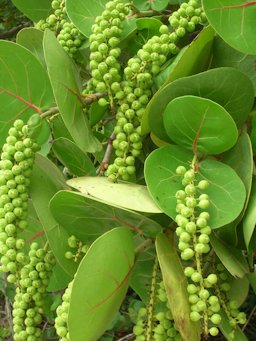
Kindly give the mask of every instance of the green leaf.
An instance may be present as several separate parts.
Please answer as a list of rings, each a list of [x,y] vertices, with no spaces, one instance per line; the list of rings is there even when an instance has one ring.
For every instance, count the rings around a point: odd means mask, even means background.
[[[95,21],[95,17],[101,14],[105,8],[106,3],[110,0],[93,0],[89,1],[77,0],[76,1],[70,0],[66,0],[66,8],[68,16],[75,25],[84,35],[88,37],[92,33],[91,28]]]
[[[81,91],[81,82],[78,71],[72,60],[64,50],[55,37],[53,32],[46,30],[44,37],[44,51],[49,75],[56,101],[63,120],[68,130],[78,147],[84,151],[93,153],[101,149],[101,146],[99,142],[93,135],[88,122],[86,115],[84,114],[82,104],[79,98]]]
[[[26,122],[30,116],[36,112],[41,113],[42,108],[46,108],[50,107],[53,101],[53,96],[50,82],[47,73],[41,64],[31,52],[25,48],[12,42],[2,40],[0,43],[0,53],[1,57],[0,62],[0,100],[1,104],[0,109],[0,120],[1,124],[0,129],[0,146],[4,143],[5,139],[12,124],[15,119],[20,118]]]
[[[50,14],[52,12],[51,1],[52,0],[40,0],[40,2],[37,1],[39,0],[12,0],[13,4],[23,13],[30,19],[33,21],[38,21],[42,19],[46,19]]]
[[[242,211],[235,221],[230,224],[225,226],[218,231],[218,235],[228,243],[232,245],[237,245],[238,241],[237,231],[239,231],[237,228],[243,217],[250,197],[252,182],[253,169],[254,165],[252,149],[250,139],[247,133],[242,133],[239,138],[235,146],[230,150],[224,154],[222,161],[234,169],[243,182],[246,190],[246,200]]]
[[[248,205],[244,216],[243,223],[243,230],[244,238],[247,249],[249,249],[249,245],[255,229],[256,221],[256,177],[254,176],[252,184],[251,194],[250,196]]]
[[[244,121],[245,121],[252,107],[254,100],[254,91],[252,83],[243,73],[233,68],[219,68],[203,72],[193,76],[181,78],[176,80],[162,88],[154,95],[147,107],[145,115],[145,120],[148,119],[149,124],[151,131],[161,139],[169,142],[170,140],[165,131],[163,124],[163,113],[168,103],[172,100],[177,97],[188,95],[198,96],[209,99],[223,106],[232,117],[239,128]]]
[[[173,233],[169,233],[169,240],[165,234],[159,234],[156,239],[156,250],[160,265],[168,300],[169,306],[173,316],[176,325],[184,341],[200,341],[200,325],[190,320],[190,304],[188,300],[187,287],[187,281],[183,271],[183,267],[175,248],[174,238]]]
[[[227,244],[214,233],[213,232],[210,236],[210,241],[213,248],[216,254],[220,260],[233,277],[243,278],[249,271],[248,266],[248,265],[242,251],[234,247]]]
[[[48,159],[37,153],[31,181],[31,188],[30,192],[33,204],[46,235],[51,249],[56,257],[57,261],[62,268],[71,278],[74,274],[76,269],[76,265],[65,258],[65,252],[69,249],[67,241],[69,235],[65,230],[54,218],[49,208],[49,203],[54,194],[60,190],[67,188],[63,175],[55,165]]]
[[[141,212],[154,213],[163,213],[159,208],[154,202],[149,194],[146,186],[125,182],[114,183],[110,181],[105,177],[83,177],[81,178],[76,178],[68,180],[68,185],[76,189],[87,196],[96,200],[98,199],[102,200],[110,205],[114,206],[121,207],[132,210]]]
[[[211,54],[214,36],[215,32],[210,25],[205,27],[190,44],[182,49],[171,64],[156,77],[155,81],[159,88],[162,84],[164,86],[179,78],[189,76],[206,70],[209,65]]]
[[[227,298],[230,300],[236,300],[240,307],[243,303],[244,303],[247,298],[249,290],[249,281],[247,277],[248,276],[246,276],[242,278],[235,278],[229,274],[228,278],[227,280],[231,287],[229,291],[227,293]]]
[[[220,329],[226,340],[231,341],[248,341],[248,339],[241,329],[238,327],[235,329],[230,326],[229,319],[224,311],[222,309],[217,313],[221,315],[221,320]],[[234,336],[231,337],[230,335],[234,330]]]
[[[56,115],[52,118],[51,122],[52,126],[52,130],[54,138],[57,139],[63,137],[68,139],[72,141],[74,141],[73,140],[70,134],[65,125],[61,116],[62,115]]]
[[[131,278],[130,285],[131,287],[136,293],[144,303],[145,305],[148,304],[149,298],[149,289],[151,285],[152,279],[152,275],[154,263],[155,255],[155,247],[151,247],[142,253],[141,252],[137,258],[133,272]],[[144,240],[140,238],[140,242]]]
[[[19,31],[16,37],[16,43],[23,46],[24,47],[31,51],[36,57],[41,64],[46,68],[46,66],[43,49],[43,32],[32,27],[28,27],[30,28],[25,28]]]
[[[98,340],[111,323],[119,309],[128,289],[130,277],[133,270],[135,259],[133,239],[130,231],[125,228],[115,228],[98,238],[91,246],[81,262],[79,266],[73,283],[68,316],[68,326],[70,338],[74,341],[91,340]]]
[[[144,234],[150,237],[155,237],[161,230],[161,226],[152,220],[137,213],[127,210],[112,206],[98,200],[92,198],[86,197],[79,193],[66,191],[60,191],[52,198],[50,205],[51,211],[56,220],[71,234],[75,235],[85,243],[89,243],[93,241],[101,235],[114,227],[124,226],[140,234]]]
[[[236,68],[242,72],[247,75],[247,77],[251,79],[252,83],[253,83],[255,96],[256,96],[256,75],[255,68],[256,58],[255,56],[242,53],[234,49],[225,42],[219,37],[216,37],[214,41],[213,48],[213,53],[212,66],[215,67],[232,67]]]
[[[151,1],[151,8],[155,11],[159,11],[159,12],[164,10],[168,5],[169,4],[169,0],[155,0]]]
[[[222,38],[225,41],[234,48],[244,53],[256,55],[256,46],[254,41],[256,34],[256,26],[251,24],[254,22],[256,11],[256,5],[255,1],[233,0],[218,0],[218,2],[210,0],[203,0],[202,2],[205,13],[210,23],[216,31]]]
[[[199,152],[209,154],[219,154],[229,149],[235,144],[238,137],[238,134],[235,122],[226,110],[218,104],[210,100],[199,97],[191,96],[182,96],[174,99],[168,104],[163,114],[164,126],[169,137],[176,143],[192,150],[195,149]]]
[[[68,275],[58,263],[54,266],[47,289],[49,292],[56,291],[65,290],[69,283],[71,279],[70,275]]]
[[[199,181],[203,179],[209,180],[210,186],[203,192],[209,195],[210,205],[208,210],[210,215],[209,225],[213,228],[218,228],[232,221],[238,216],[242,209],[244,204],[246,195],[244,186],[241,180],[232,168],[222,163],[215,160],[205,160],[199,163],[199,168],[196,178]],[[180,176],[176,175],[176,168],[181,165],[188,168],[188,164],[192,161],[193,157],[192,153],[178,146],[170,145],[153,151],[146,160],[145,165],[145,177],[149,192],[159,207],[169,216],[174,220],[176,216],[176,200],[175,195],[177,191],[183,188]]]
[[[221,161],[228,165],[234,169],[243,182],[245,187],[247,196],[245,205],[244,210],[246,209],[247,204],[249,200],[252,184],[253,169],[254,165],[252,148],[250,139],[248,133],[242,133],[239,137],[236,144],[232,149],[225,153]]]
[[[60,138],[54,140],[52,147],[55,154],[62,164],[66,166],[71,173],[77,176],[90,175],[96,175],[96,170],[92,162],[88,156],[73,142],[66,138]]]

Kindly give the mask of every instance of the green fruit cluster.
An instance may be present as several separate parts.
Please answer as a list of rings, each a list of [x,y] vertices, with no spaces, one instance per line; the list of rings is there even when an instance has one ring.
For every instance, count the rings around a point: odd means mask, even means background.
[[[121,0],[114,0],[107,3],[104,10],[101,15],[96,17],[94,25],[92,27],[92,33],[89,38],[90,46],[90,68],[92,77],[90,81],[90,92],[106,93],[108,100],[104,98],[100,98],[98,101],[99,105],[104,106],[110,105],[113,109],[113,96],[119,93],[120,89],[120,83],[121,79],[120,70],[121,66],[118,60],[122,50],[119,48],[121,31],[122,31],[122,23],[127,15],[129,14],[129,8],[123,4]]]
[[[187,33],[194,32],[198,24],[205,24],[207,20],[204,12],[201,6],[201,1],[197,0],[190,0],[187,2],[182,3],[180,7],[177,11],[173,12],[169,19],[170,24],[174,31],[172,34],[176,37],[176,39],[184,37]]]
[[[52,0],[51,4],[53,11],[46,20],[41,20],[34,26],[37,28],[44,31],[47,27],[48,28],[57,33],[57,38],[60,44],[68,54],[72,57],[74,57],[78,50],[81,46],[85,39],[85,38],[81,33],[69,19],[66,12],[65,0]]]
[[[44,299],[46,295],[46,291],[55,261],[54,257],[51,251],[47,251],[39,247],[38,243],[35,242],[31,244],[29,254],[29,260],[27,264],[22,267],[19,273],[19,280],[14,299],[12,316],[13,314],[13,321],[14,341],[42,341],[42,331],[40,327],[42,322]]]
[[[185,275],[188,279],[188,285],[187,289],[191,306],[191,311],[190,316],[191,320],[195,322],[203,320],[203,328],[205,336],[211,335],[215,337],[218,333],[218,328],[214,325],[219,325],[221,321],[221,317],[218,313],[220,309],[220,303],[218,297],[212,294],[212,290],[216,285],[218,281],[218,276],[214,273],[210,273],[206,277],[202,270],[203,256],[210,252],[210,239],[211,229],[208,223],[210,216],[208,212],[206,211],[209,205],[209,200],[208,195],[204,193],[210,183],[206,180],[197,181],[194,166],[187,170],[184,166],[179,166],[176,170],[176,174],[182,177],[181,182],[185,189],[176,191],[176,198],[177,202],[176,209],[177,215],[175,220],[177,224],[176,233],[179,239],[178,247],[181,252],[181,256],[182,260],[192,262],[191,266],[185,266],[184,271]]]
[[[67,240],[69,248],[73,250],[71,251],[66,251],[65,256],[65,258],[72,260],[75,262],[79,262],[84,255],[88,250],[88,246],[83,244],[76,236],[72,235]]]
[[[17,237],[18,232],[21,231],[27,227],[28,193],[34,160],[35,153],[39,148],[37,144],[28,136],[28,126],[20,119],[14,122],[13,127],[9,128],[8,136],[5,143],[2,148],[0,167],[0,253],[1,271],[10,273],[6,280],[14,284],[17,280],[18,269],[26,262],[26,258],[22,250],[24,246],[24,240]]]
[[[218,298],[222,308],[228,317],[230,326],[232,330],[229,335],[230,340],[235,340],[235,332],[239,324],[244,324],[247,322],[245,313],[239,311],[239,305],[237,301],[229,299],[229,292],[231,288],[229,281],[230,276],[223,264],[219,262],[215,266],[217,275],[219,280],[217,285],[215,289],[216,295]]]
[[[37,22],[35,25],[36,28],[43,31],[47,28],[57,32],[63,24],[65,22],[66,12],[65,4],[65,0],[54,0],[51,2],[51,6],[53,10],[53,13],[49,15],[49,17],[44,20],[43,19]]]
[[[57,334],[60,338],[60,341],[70,341],[70,337],[69,336],[67,323],[68,321],[68,313],[70,302],[71,293],[73,284],[73,281],[71,281],[65,291],[65,292],[62,297],[62,304],[57,308],[56,312],[57,316],[55,320],[55,327]]]
[[[149,309],[141,308],[138,312],[137,320],[136,324],[133,329],[135,336],[135,341],[181,341],[182,339],[176,326],[174,322],[173,317],[170,311],[167,299],[166,293],[163,282],[159,282],[157,290],[153,309],[152,324],[148,325],[148,313]],[[150,332],[146,329],[151,328]]]
[[[117,103],[116,116],[117,121],[114,130],[115,138],[112,144],[115,151],[116,157],[113,164],[108,167],[107,172],[108,177],[114,181],[118,178],[128,180],[135,172],[135,158],[141,154],[143,139],[141,133],[141,121],[147,105],[152,95],[152,88],[154,84],[154,78],[161,70],[162,65],[166,62],[169,55],[178,53],[179,49],[177,45],[179,39],[183,37],[178,27],[171,33],[167,25],[161,25],[158,36],[154,36],[148,40],[146,44],[138,51],[136,56],[129,59],[127,67],[124,70],[124,80],[119,84],[115,84],[115,91],[114,98]],[[184,12],[185,4],[194,10],[186,12],[186,20],[190,21],[196,17],[196,13],[202,15],[202,10],[197,1],[191,0],[187,3],[183,4],[178,13]],[[170,21],[175,17],[172,13]],[[193,27],[189,25],[191,32]]]

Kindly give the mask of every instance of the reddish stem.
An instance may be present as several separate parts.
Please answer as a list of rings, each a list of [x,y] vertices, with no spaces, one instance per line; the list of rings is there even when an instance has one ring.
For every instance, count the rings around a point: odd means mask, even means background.
[[[37,111],[40,114],[42,114],[42,112],[41,108],[40,108],[29,102],[25,100],[25,99],[18,95],[12,92],[1,87],[0,86],[0,90],[14,97],[25,104],[30,108]]]
[[[214,8],[217,9],[225,9],[240,8],[247,7],[252,5],[256,5],[256,1],[251,1],[249,2],[244,3],[246,4],[237,5],[229,6],[225,6],[221,8]]]

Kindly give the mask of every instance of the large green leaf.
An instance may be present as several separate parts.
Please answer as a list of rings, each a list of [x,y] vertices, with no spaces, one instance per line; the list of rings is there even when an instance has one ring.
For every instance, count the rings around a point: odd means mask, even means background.
[[[60,190],[67,188],[63,175],[55,165],[48,159],[37,153],[32,177],[31,186],[31,195],[32,201],[40,221],[43,227],[51,248],[59,264],[71,278],[74,274],[76,267],[75,263],[65,258],[65,252],[69,249],[67,241],[69,235],[65,229],[55,220],[49,208],[49,203],[54,194]]]
[[[149,289],[151,285],[152,281],[152,276],[153,268],[155,260],[155,247],[153,246],[145,251],[139,254],[136,260],[136,264],[135,264],[131,278],[130,285],[132,288],[144,303],[147,306],[150,297],[149,293]],[[140,237],[140,241],[142,241],[141,239]]]
[[[66,138],[62,137],[54,140],[52,148],[57,157],[68,169],[71,173],[77,176],[90,175],[96,175],[96,170],[92,162],[88,156],[73,142]]]
[[[46,19],[52,11],[51,2],[51,0],[40,0],[40,2],[37,1],[39,0],[12,0],[13,4],[30,19],[33,21],[38,21],[42,19]]]
[[[217,32],[229,45],[238,50],[248,54],[256,54],[255,35],[256,37],[256,26],[251,24],[254,22],[256,14],[256,1],[234,0],[220,0],[216,1],[208,0],[203,0],[203,7],[208,20],[213,27]]]
[[[212,233],[210,237],[210,241],[213,248],[218,257],[225,267],[230,273],[231,275],[235,277],[242,278],[249,272],[248,265],[245,257],[244,256],[242,251],[238,249],[227,244],[214,233]]]
[[[26,121],[33,113],[38,112],[51,106],[53,100],[53,96],[50,82],[46,72],[42,65],[30,51],[20,45],[7,41],[0,41],[0,76],[0,133],[0,146],[2,145],[8,133],[8,130],[15,119],[20,118]]]
[[[51,211],[56,220],[71,234],[75,235],[85,243],[89,243],[93,241],[101,235],[114,227],[124,226],[140,234],[145,234],[146,236],[155,237],[161,230],[161,226],[152,220],[140,214],[127,210],[109,205],[103,202],[99,202],[92,198],[86,197],[79,193],[66,191],[60,191],[52,198],[50,205]]]
[[[218,161],[209,159],[200,162],[198,172],[196,176],[196,180],[207,179],[211,185],[203,192],[209,194],[210,205],[208,210],[210,215],[209,225],[213,228],[217,228],[233,221],[239,214],[243,208],[245,200],[246,194],[244,186],[241,180],[232,168]],[[177,191],[183,188],[180,176],[176,175],[175,171],[178,166],[182,165],[188,168],[189,162],[191,162],[193,157],[192,153],[178,146],[170,145],[153,151],[146,160],[145,165],[145,177],[148,189],[153,198],[162,210],[174,220],[176,216],[176,200],[175,195]]]
[[[188,300],[187,287],[187,282],[181,262],[175,248],[174,237],[172,233],[169,233],[169,240],[165,234],[159,234],[156,239],[156,250],[160,265],[168,300],[169,306],[173,316],[176,325],[184,341],[200,341],[200,325],[190,320],[190,304]]]
[[[230,244],[237,245],[238,240],[237,231],[237,227],[242,219],[248,203],[250,196],[252,183],[253,169],[254,165],[252,149],[250,139],[247,133],[242,133],[239,138],[235,146],[230,150],[224,154],[222,161],[234,169],[243,182],[246,190],[246,199],[245,204],[241,213],[234,222],[222,228],[218,231],[218,235]]]
[[[110,181],[105,177],[83,177],[81,178],[76,178],[68,180],[68,185],[80,191],[81,193],[93,198],[96,200],[98,199],[103,200],[110,205],[114,206],[123,207],[132,210],[141,212],[152,213],[163,213],[159,208],[154,202],[149,194],[146,186],[126,182],[114,183]]]
[[[256,220],[256,177],[254,177],[253,180],[251,194],[250,196],[248,205],[244,216],[243,223],[243,230],[244,238],[247,249],[249,249],[249,245],[252,237],[255,230]]]
[[[181,78],[176,80],[162,88],[154,95],[149,104],[145,113],[144,121],[148,122],[151,130],[162,140],[170,141],[170,140],[165,131],[163,124],[163,113],[168,103],[175,98],[186,95],[192,95],[207,98],[223,106],[232,117],[239,128],[244,121],[245,121],[252,107],[254,100],[254,91],[253,86],[249,78],[241,72],[233,68],[216,68],[193,76]]]
[[[219,37],[216,37],[214,41],[213,48],[212,67],[233,67],[238,69],[245,74],[250,78],[254,86],[254,91],[256,96],[256,74],[255,70],[256,56],[254,55],[248,55],[234,49]]]
[[[94,23],[96,16],[100,15],[103,11],[108,0],[93,0],[89,1],[79,0],[74,1],[72,0],[66,0],[66,7],[68,15],[71,20],[76,26],[84,35],[88,37],[92,33],[91,28]]]
[[[16,37],[16,43],[21,45],[31,51],[45,68],[46,68],[46,66],[43,49],[43,37],[44,33],[41,31],[33,27],[28,27],[30,28],[25,28],[19,31]]]
[[[231,148],[236,142],[238,136],[238,132],[234,121],[227,111],[220,105],[208,99],[194,96],[184,96],[180,97],[177,97],[168,104],[164,112],[163,118],[166,131],[169,137],[176,143],[189,149],[208,154],[219,154]]]
[[[101,146],[99,142],[93,135],[86,116],[83,111],[82,103],[78,97],[81,92],[81,82],[78,71],[74,63],[58,42],[52,31],[46,29],[44,39],[44,51],[49,75],[56,101],[63,120],[67,128],[78,147],[85,152],[95,152],[101,149]]]
[[[210,25],[203,29],[191,43],[182,49],[171,64],[156,77],[155,81],[158,87],[166,85],[177,79],[199,73],[207,69],[209,65],[211,54],[214,36],[215,32]]]
[[[97,341],[104,332],[109,326],[118,311],[127,291],[135,260],[134,246],[133,241],[132,234],[127,228],[115,228],[98,238],[91,246],[79,266],[73,283],[68,316],[68,328],[71,341],[85,341],[83,340]]]

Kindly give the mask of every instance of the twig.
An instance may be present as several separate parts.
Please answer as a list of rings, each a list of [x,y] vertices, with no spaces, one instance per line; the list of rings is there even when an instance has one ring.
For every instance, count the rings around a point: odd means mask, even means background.
[[[53,107],[51,108],[45,112],[44,111],[41,115],[42,118],[44,118],[48,116],[55,115],[53,114],[59,113],[59,108],[57,107]]]
[[[114,139],[115,139],[115,133],[113,132],[110,137],[108,141],[108,144],[102,161],[96,173],[98,175],[99,175],[107,169],[110,159],[112,154],[113,148],[112,144]]]
[[[118,341],[124,341],[129,340],[135,336],[132,332],[131,334],[129,334],[117,340]]]
[[[256,307],[255,305],[249,316],[247,320],[246,324],[243,325],[242,330],[243,331],[244,331],[250,321],[250,320],[255,312],[256,311]]]
[[[82,99],[84,104],[87,105],[88,105],[96,101],[101,98],[106,97],[107,93],[96,93],[94,94],[86,94],[82,95]]]
[[[31,23],[29,22],[12,28],[8,31],[3,31],[5,32],[0,33],[0,39],[7,39],[12,38],[22,29],[26,27],[27,27],[31,26]]]
[[[5,297],[5,310],[7,319],[12,336],[13,336],[13,332],[12,317],[12,312],[11,305],[7,296],[6,294]],[[7,287],[7,276],[5,273],[3,277],[4,281],[4,289],[6,293]]]

